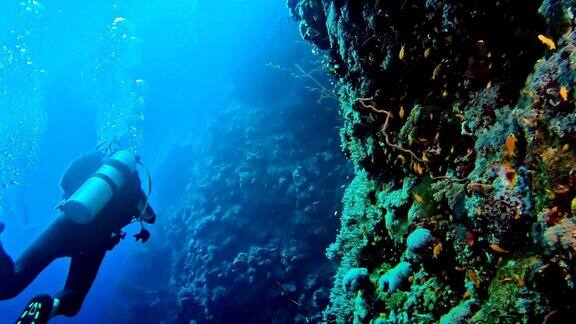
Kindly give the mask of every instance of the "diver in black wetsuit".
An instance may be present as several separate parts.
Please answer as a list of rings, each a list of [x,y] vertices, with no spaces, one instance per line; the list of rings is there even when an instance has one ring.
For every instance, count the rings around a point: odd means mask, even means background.
[[[141,182],[137,172],[133,171],[126,175],[124,185],[114,189],[114,194],[99,213],[90,222],[83,224],[74,221],[63,213],[33,242],[14,263],[6,253],[0,244],[0,300],[12,299],[22,291],[55,259],[65,257],[72,258],[64,289],[53,297],[46,294],[39,295],[33,298],[16,321],[16,323],[45,323],[51,318],[58,315],[73,316],[78,313],[87,294],[93,283],[106,252],[114,248],[125,235],[121,229],[133,221],[154,223],[156,216],[148,204],[146,195],[141,188]],[[106,154],[101,152],[96,152],[79,157],[73,161],[61,180],[65,200],[69,198],[92,176],[101,175],[97,172],[101,166],[109,163]],[[142,226],[142,231],[135,236],[136,240],[146,241],[151,235]],[[4,224],[0,224],[0,233],[4,228]],[[111,185],[110,179],[104,179]]]

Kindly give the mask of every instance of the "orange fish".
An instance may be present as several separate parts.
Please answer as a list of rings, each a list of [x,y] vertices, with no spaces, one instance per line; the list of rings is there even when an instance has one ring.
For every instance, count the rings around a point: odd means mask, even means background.
[[[510,252],[502,248],[497,244],[491,244],[490,247],[494,252],[506,254],[507,253],[509,253]]]
[[[442,252],[443,248],[441,243],[438,243],[434,246],[433,251],[433,258],[437,258],[440,253]]]
[[[523,278],[516,274],[514,274],[514,276],[517,282],[520,287],[524,287],[525,286],[525,282]]]
[[[548,46],[550,50],[554,50],[556,49],[556,45],[554,41],[552,39],[540,34],[539,36],[538,34],[538,38],[544,45]]]
[[[468,270],[468,274],[467,272],[469,278],[476,287],[479,287],[479,279],[477,273],[473,270]]]
[[[424,170],[420,164],[415,162],[413,166],[414,171],[419,175],[422,175],[424,172]]]
[[[513,279],[509,277],[508,277],[501,279],[500,282],[503,283],[508,283],[512,281]]]
[[[561,97],[563,101],[567,101],[568,99],[568,91],[566,87],[565,86],[561,86],[560,90],[559,92]]]
[[[507,152],[507,157],[510,158],[514,156],[515,156],[517,139],[515,135],[511,133],[511,134],[508,135],[505,142],[505,148]]]

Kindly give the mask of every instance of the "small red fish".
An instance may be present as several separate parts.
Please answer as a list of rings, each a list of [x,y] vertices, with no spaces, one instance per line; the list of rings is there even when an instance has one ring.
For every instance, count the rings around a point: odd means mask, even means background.
[[[476,239],[474,233],[469,231],[469,232],[466,233],[466,243],[471,247],[473,247],[476,241]]]
[[[506,163],[503,166],[504,171],[505,175],[510,187],[514,187],[516,179],[516,172],[512,167],[510,164]]]

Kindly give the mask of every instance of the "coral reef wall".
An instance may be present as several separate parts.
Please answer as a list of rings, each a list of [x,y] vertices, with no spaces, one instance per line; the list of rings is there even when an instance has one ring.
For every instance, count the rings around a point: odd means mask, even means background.
[[[167,230],[171,235],[170,243],[175,251],[170,284],[179,304],[177,322],[207,322],[230,323],[235,322],[268,323],[272,320],[282,323],[321,319],[321,313],[327,304],[333,268],[323,257],[323,252],[337,231],[337,203],[344,190],[344,179],[351,173],[339,151],[337,140],[321,136],[310,138],[309,133],[337,135],[337,119],[333,117],[334,111],[319,111],[294,131],[294,124],[309,107],[305,105],[293,110],[246,107],[240,104],[231,104],[209,123],[201,137],[204,141],[184,150],[200,157],[193,162],[191,181],[185,195],[189,198],[171,219]]]
[[[510,0],[486,1],[426,0],[391,1],[387,0],[288,0],[289,13],[300,23],[301,36],[327,55],[326,68],[337,78],[343,124],[341,131],[342,149],[354,165],[355,175],[344,194],[340,233],[326,253],[338,266],[325,317],[327,322],[390,323],[437,322],[445,323],[554,321],[574,314],[575,282],[573,256],[576,251],[576,122],[575,103],[576,35],[573,31],[575,0]]]
[[[309,81],[290,78],[291,85],[286,88],[286,82],[279,83],[279,90],[283,89],[286,100],[277,100],[273,109],[266,105],[249,106],[244,102],[235,100],[206,118],[205,125],[195,131],[188,141],[178,141],[159,167],[163,175],[158,178],[158,200],[163,202],[161,225],[164,231],[152,233],[155,244],[146,244],[134,251],[133,265],[118,284],[118,302],[110,307],[121,323],[295,323],[318,322],[327,306],[334,267],[323,254],[337,233],[339,203],[352,170],[338,148],[338,120],[334,102],[317,106],[318,93],[301,92]],[[270,69],[272,76],[280,72]],[[309,116],[305,122],[301,120],[304,115]]]

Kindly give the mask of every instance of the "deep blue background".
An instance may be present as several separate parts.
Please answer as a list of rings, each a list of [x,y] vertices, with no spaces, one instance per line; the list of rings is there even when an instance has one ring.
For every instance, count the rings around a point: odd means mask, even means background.
[[[156,169],[170,153],[175,143],[189,140],[194,137],[206,118],[232,100],[244,100],[256,105],[293,100],[294,93],[284,93],[282,84],[291,78],[290,73],[266,66],[269,62],[293,69],[293,63],[306,64],[311,58],[308,46],[301,40],[294,23],[290,21],[283,1],[257,0],[180,0],[114,1],[65,1],[42,2],[42,16],[35,25],[22,20],[18,2],[0,1],[0,45],[15,43],[10,31],[24,24],[33,32],[27,44],[34,57],[35,66],[46,71],[40,91],[41,110],[48,116],[46,126],[38,140],[39,151],[34,168],[23,169],[17,185],[2,189],[0,193],[9,204],[1,218],[8,226],[0,238],[6,250],[15,257],[55,218],[54,207],[60,196],[59,179],[69,161],[80,153],[91,150],[97,142],[98,132],[97,116],[99,108],[93,97],[95,91],[89,81],[90,76],[80,75],[82,71],[90,71],[95,58],[105,58],[110,55],[104,39],[115,17],[126,17],[139,41],[139,54],[129,67],[117,66],[118,70],[127,70],[132,80],[143,79],[147,83],[145,114],[145,122],[141,125],[144,138],[138,150],[154,174],[168,175],[165,171]],[[53,323],[113,323],[105,307],[115,292],[114,283],[121,278],[133,252],[143,248],[128,240],[109,253],[80,314],[74,319],[58,319]],[[0,322],[14,318],[29,298],[40,292],[57,292],[62,288],[68,264],[65,259],[52,264],[20,297],[0,303]],[[171,199],[178,195],[178,170],[173,170],[173,179],[157,179],[156,192],[170,192],[170,196],[157,194],[151,198],[161,217]],[[22,142],[23,150],[30,143]]]

